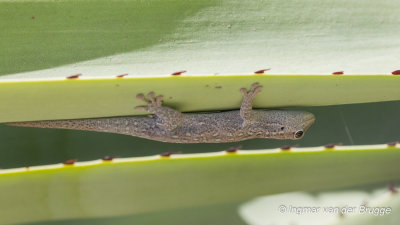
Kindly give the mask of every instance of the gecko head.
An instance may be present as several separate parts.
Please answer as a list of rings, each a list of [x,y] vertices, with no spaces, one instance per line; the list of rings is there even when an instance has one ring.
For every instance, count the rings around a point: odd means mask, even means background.
[[[288,129],[288,130],[287,134],[289,139],[295,139],[293,140],[301,139],[310,126],[315,122],[315,116],[311,113],[303,111],[292,111],[293,113],[294,120],[292,120],[293,125],[293,129]]]
[[[280,139],[290,139],[294,140],[301,139],[304,135],[308,129],[315,121],[315,116],[311,113],[303,111],[285,110],[272,110],[267,112],[266,118],[270,118],[265,120],[266,128],[267,132],[265,137]]]

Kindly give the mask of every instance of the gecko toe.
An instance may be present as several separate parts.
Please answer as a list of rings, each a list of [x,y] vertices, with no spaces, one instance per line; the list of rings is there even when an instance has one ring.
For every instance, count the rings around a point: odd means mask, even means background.
[[[155,96],[154,92],[149,92],[147,95],[148,99],[152,102],[150,103],[155,103]]]
[[[259,86],[260,86],[258,82],[256,82],[252,84],[251,89],[254,89],[258,87]]]
[[[135,106],[134,109],[136,110],[147,111],[147,107],[141,106]]]
[[[262,86],[259,86],[257,87],[256,87],[254,91],[253,90],[254,94],[260,93],[258,92],[261,92],[262,88]]]
[[[141,93],[139,94],[137,94],[136,97],[138,99],[146,103],[147,103],[147,102],[143,94]]]
[[[257,94],[262,90],[262,86],[260,85],[258,84],[260,83],[253,83],[251,89],[248,94],[250,95],[254,95],[253,96]]]
[[[241,88],[240,91],[245,97],[247,94],[247,89],[245,88]]]
[[[255,92],[254,91],[258,88],[263,86],[259,85],[259,83],[255,82],[257,83],[253,83],[251,87],[251,91]]]
[[[164,96],[160,95],[156,97],[156,102],[157,106],[161,106],[160,107],[162,106],[162,101],[163,97]]]

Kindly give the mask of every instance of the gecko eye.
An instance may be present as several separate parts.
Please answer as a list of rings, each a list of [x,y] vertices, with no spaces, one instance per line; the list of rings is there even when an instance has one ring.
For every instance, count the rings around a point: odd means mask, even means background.
[[[294,134],[294,137],[295,139],[299,139],[303,136],[304,132],[302,130],[298,130],[300,131],[296,131]]]

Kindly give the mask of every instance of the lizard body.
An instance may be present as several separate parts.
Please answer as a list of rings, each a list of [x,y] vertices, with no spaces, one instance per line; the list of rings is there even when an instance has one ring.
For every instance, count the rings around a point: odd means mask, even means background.
[[[276,110],[252,110],[252,103],[255,96],[260,92],[262,87],[256,83],[252,85],[250,92],[242,87],[243,100],[240,110],[210,113],[183,113],[168,107],[162,106],[162,96],[155,97],[153,92],[148,93],[147,100],[142,93],[136,97],[145,102],[147,106],[137,106],[136,109],[143,110],[154,114],[154,116],[134,116],[102,118],[46,121],[18,122],[6,123],[9,125],[17,126],[82,130],[116,133],[135,136],[159,141],[177,143],[211,143],[234,142],[255,138],[294,139],[300,139],[315,120],[314,114],[302,111]]]

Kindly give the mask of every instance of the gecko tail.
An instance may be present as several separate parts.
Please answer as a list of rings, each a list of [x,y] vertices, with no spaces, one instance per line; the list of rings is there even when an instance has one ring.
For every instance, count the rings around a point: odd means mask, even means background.
[[[38,126],[38,123],[33,121],[32,122],[30,121],[28,122],[10,122],[4,123],[5,125],[10,126],[26,127],[34,127]]]
[[[115,133],[128,135],[139,136],[144,132],[148,131],[148,127],[151,127],[153,123],[153,119],[145,117],[106,117],[102,118],[94,118],[80,119],[58,120],[29,121],[15,122],[8,122],[4,124],[11,126],[27,127],[46,128],[77,130],[91,131],[100,132]],[[143,129],[137,124],[142,124]]]
[[[30,121],[14,122],[10,122],[4,123],[9,126],[27,127],[31,127],[46,128],[60,128],[61,123],[54,121],[50,121],[51,120],[47,121]]]
[[[50,120],[46,120],[44,121],[33,121],[13,122],[9,122],[5,123],[6,125],[11,126],[26,127],[47,128],[70,129],[85,130],[93,130],[94,126],[88,126],[88,125],[85,121],[79,120],[53,120],[55,121]]]

